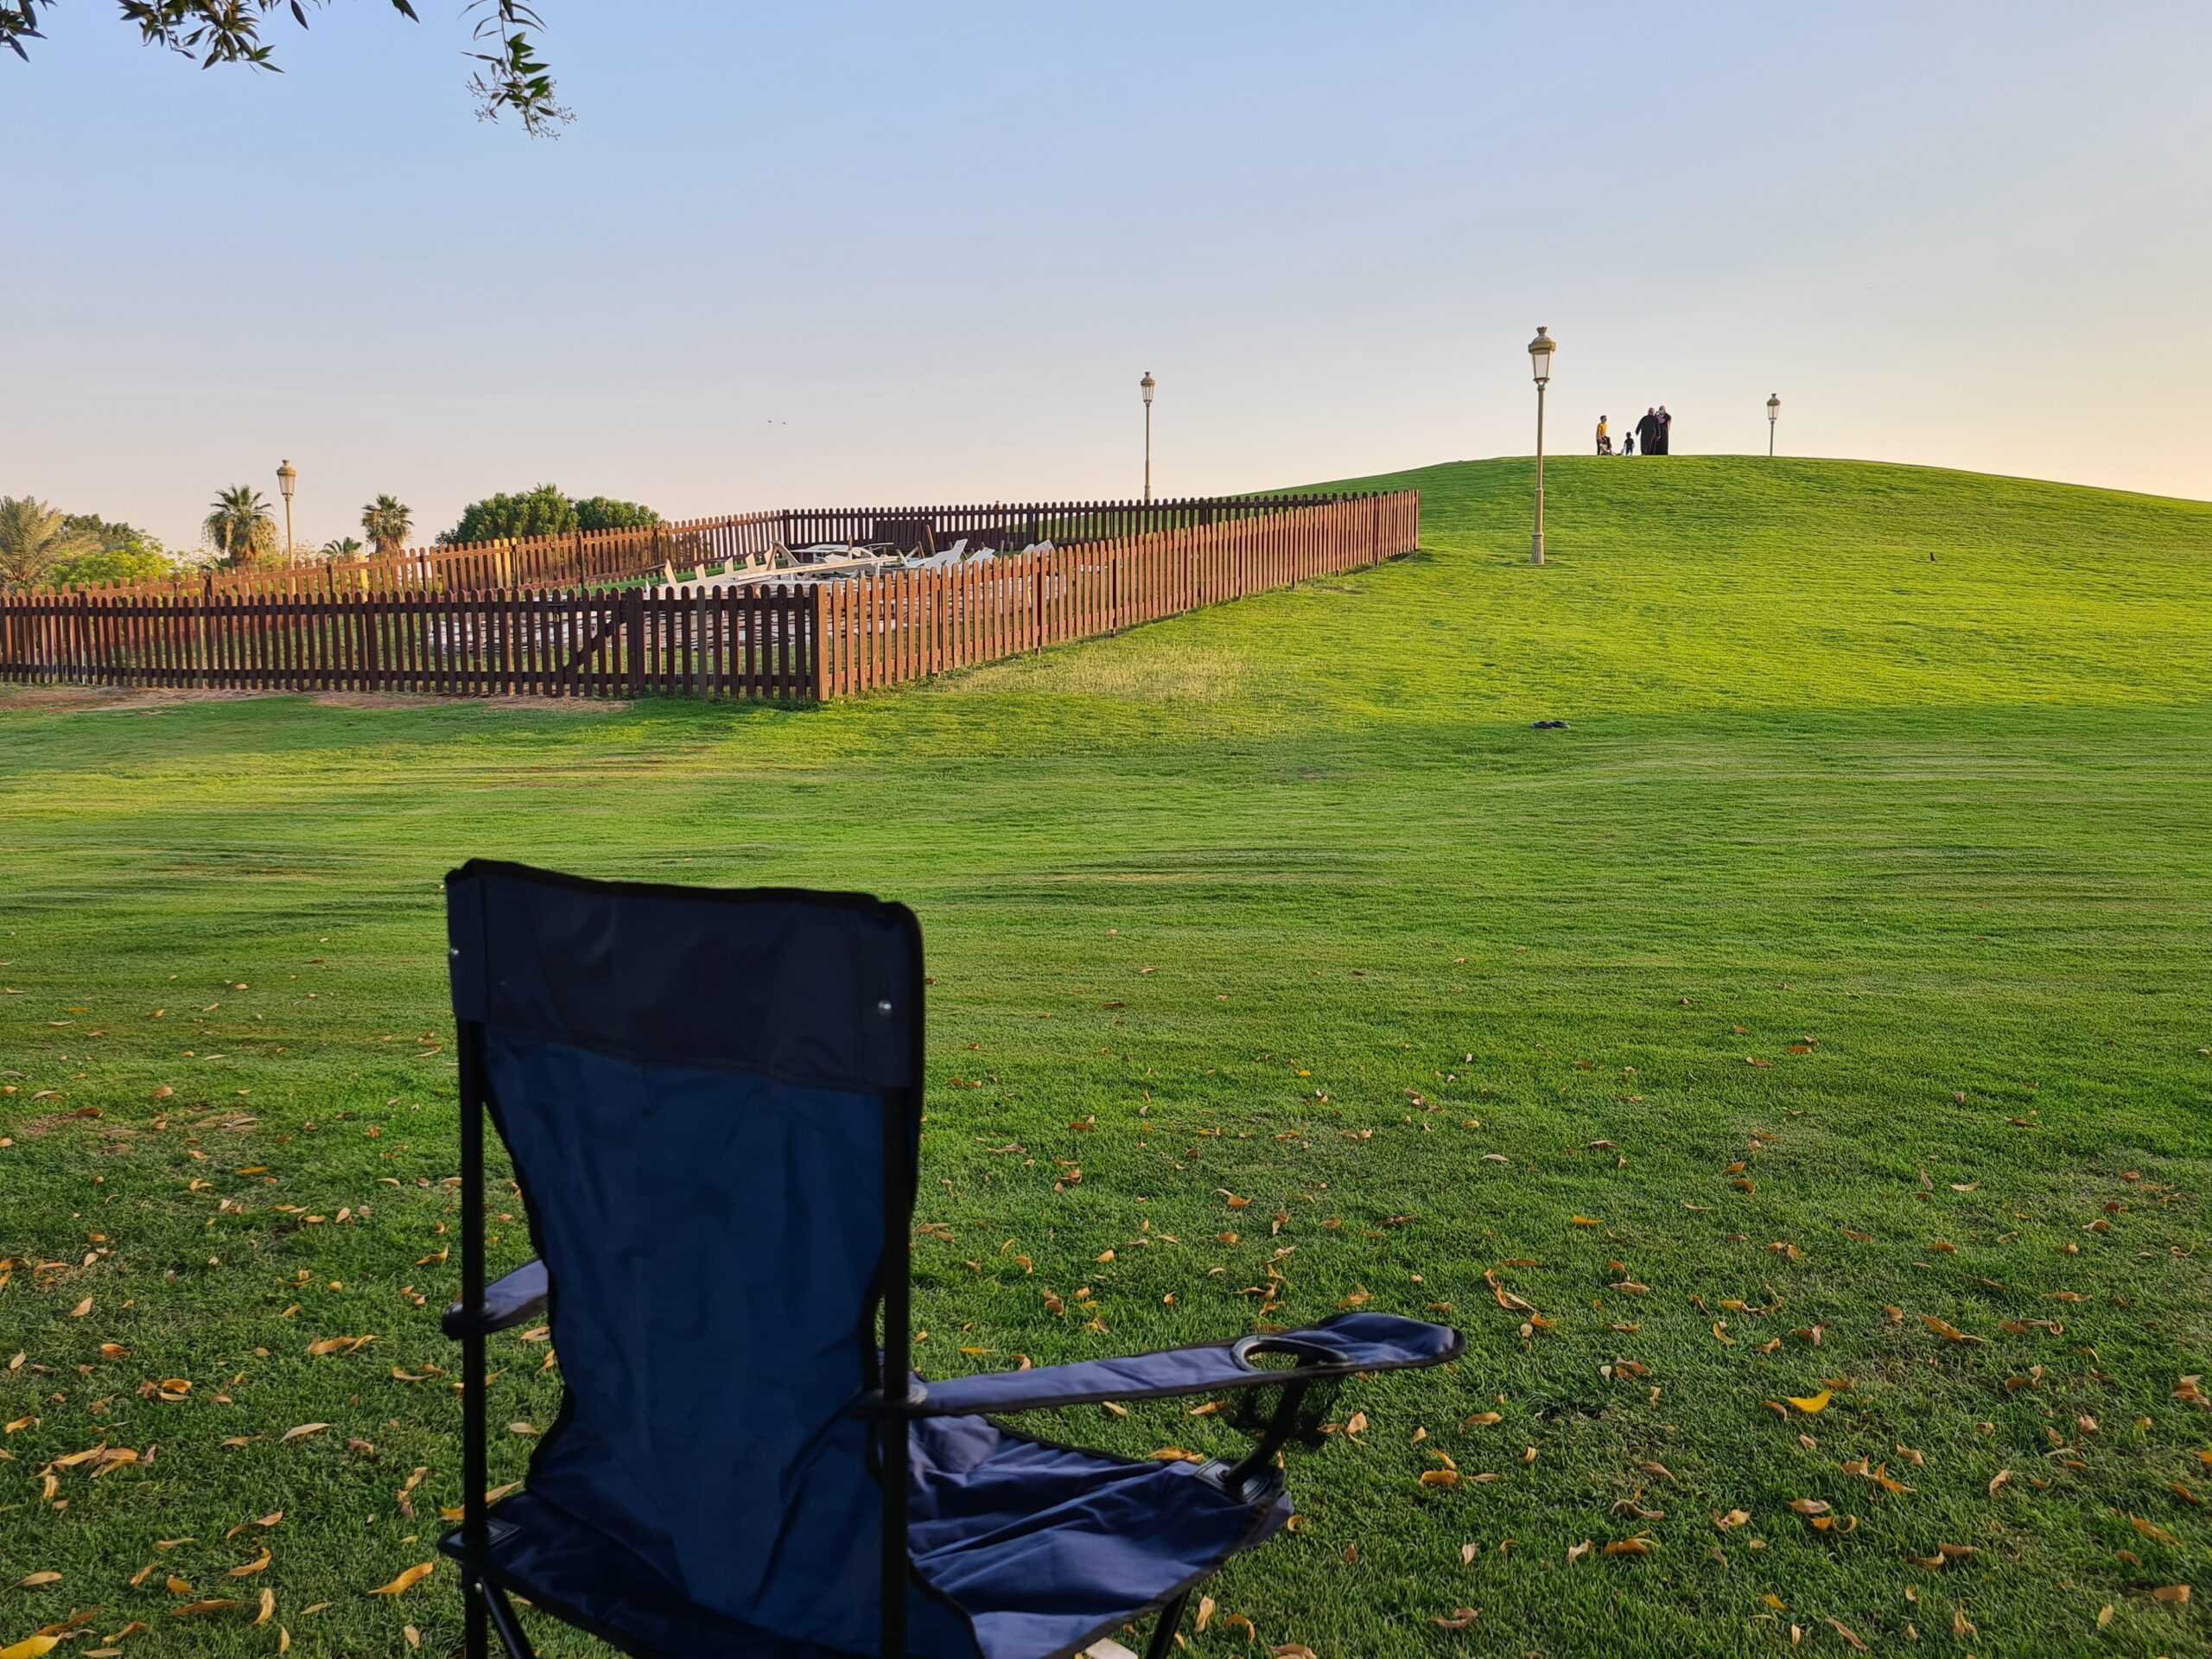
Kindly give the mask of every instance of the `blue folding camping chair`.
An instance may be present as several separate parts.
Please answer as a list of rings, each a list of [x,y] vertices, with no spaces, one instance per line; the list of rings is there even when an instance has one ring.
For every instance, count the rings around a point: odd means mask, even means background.
[[[783,890],[725,891],[589,881],[512,865],[474,861],[448,878],[450,971],[461,1062],[463,1294],[443,1323],[464,1344],[464,1522],[441,1542],[462,1570],[469,1659],[486,1659],[493,1630],[513,1659],[530,1659],[511,1595],[644,1659],[1066,1659],[1157,1613],[1149,1653],[1166,1655],[1191,1589],[1288,1518],[1278,1459],[1311,1385],[1351,1374],[1437,1364],[1463,1351],[1459,1333],[1414,1320],[1358,1312],[1298,1332],[925,1384],[909,1371],[912,1224],[925,1074],[922,938],[910,911],[867,897]],[[1253,1450],[1236,1463],[1134,1461],[1017,1434],[995,1413],[1260,1388],[1281,1389]],[[486,1503],[486,1337],[543,1314],[550,1323],[566,1391],[556,1421],[536,1444],[523,1490]],[[509,1148],[538,1259],[486,1285],[484,1112]]]

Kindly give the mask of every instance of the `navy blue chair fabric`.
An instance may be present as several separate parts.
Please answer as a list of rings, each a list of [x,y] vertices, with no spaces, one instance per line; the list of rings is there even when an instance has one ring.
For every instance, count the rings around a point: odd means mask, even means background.
[[[535,1446],[524,1490],[496,1508],[480,1551],[448,1539],[470,1572],[636,1654],[813,1658],[880,1653],[885,1514],[876,1321],[889,1274],[904,1285],[918,1132],[924,982],[918,927],[903,908],[856,897],[780,892],[729,893],[595,883],[478,861],[448,878],[450,963],[466,1090],[478,1090],[512,1156],[542,1266],[464,1295],[448,1327],[492,1329],[543,1300],[567,1390],[557,1420]],[[1294,1335],[936,1384],[911,1408],[904,1512],[907,1650],[916,1659],[1051,1659],[1160,1606],[1280,1526],[1288,1512],[1279,1479],[1232,1487],[1191,1463],[1133,1462],[1024,1438],[982,1414],[1038,1406],[1279,1383],[1254,1357],[1288,1357],[1313,1376],[1439,1363],[1460,1351],[1455,1333],[1364,1313]]]

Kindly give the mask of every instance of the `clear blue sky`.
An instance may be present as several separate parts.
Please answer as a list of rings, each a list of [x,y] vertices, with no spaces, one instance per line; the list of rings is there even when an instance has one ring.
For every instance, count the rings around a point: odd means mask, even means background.
[[[1169,493],[1264,486],[1533,447],[1526,340],[1541,322],[1560,340],[1550,447],[1580,451],[1599,412],[1621,425],[1663,400],[1682,453],[1764,449],[1765,396],[1783,395],[1782,448],[2212,494],[2212,7],[2160,6],[870,5],[543,0],[548,54],[577,121],[554,143],[476,122],[466,93],[461,0],[419,0],[419,26],[376,0],[338,0],[307,32],[272,21],[283,75],[209,70],[143,48],[105,0],[62,0],[29,66],[0,60],[0,198],[15,251],[0,386],[0,489],[130,519],[186,543],[216,487],[299,467],[302,540],[346,533],[372,493],[397,493],[433,534],[473,497],[546,479],[688,516],[753,505],[1137,492],[1141,372],[1156,372],[1155,481]]]

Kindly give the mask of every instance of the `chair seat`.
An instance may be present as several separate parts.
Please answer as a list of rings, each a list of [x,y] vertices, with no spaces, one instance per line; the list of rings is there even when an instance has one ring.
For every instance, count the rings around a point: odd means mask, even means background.
[[[1056,1659],[1141,1616],[1278,1529],[1290,1511],[1279,1487],[1250,1503],[1230,1498],[1185,1462],[1135,1462],[1014,1435],[982,1417],[944,1417],[913,1425],[909,1548],[920,1578],[969,1615],[982,1659]],[[505,1586],[643,1659],[849,1659],[817,1644],[785,1638],[703,1606],[597,1528],[525,1491],[499,1505],[493,1518],[509,1526],[488,1553],[487,1569]],[[458,1532],[443,1541],[448,1554],[458,1554]]]
[[[819,1644],[782,1637],[701,1606],[609,1535],[525,1491],[502,1502],[493,1513],[493,1541],[486,1559],[486,1574],[503,1588],[640,1659],[852,1659]],[[457,1527],[439,1541],[442,1553],[461,1559],[461,1533]]]
[[[1158,1605],[1278,1530],[1291,1512],[1279,1484],[1252,1503],[1230,1498],[1186,1462],[1135,1462],[1014,1435],[982,1417],[949,1417],[918,1422],[914,1427],[909,1537],[912,1560],[925,1581],[969,1612],[986,1659],[1038,1659],[1068,1652]]]

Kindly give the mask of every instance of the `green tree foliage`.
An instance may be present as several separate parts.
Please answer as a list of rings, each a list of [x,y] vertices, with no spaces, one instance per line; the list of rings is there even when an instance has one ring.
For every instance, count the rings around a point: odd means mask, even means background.
[[[94,514],[72,514],[66,520],[67,530],[80,542],[80,551],[57,564],[49,578],[54,584],[72,586],[157,580],[175,574],[180,563],[156,537],[127,523],[107,521]]]
[[[512,113],[531,136],[551,136],[573,116],[556,100],[555,83],[536,53],[531,35],[543,31],[543,21],[524,0],[467,0],[462,15],[474,20],[474,48],[467,54],[477,66],[468,86],[484,119]],[[288,13],[304,29],[308,19],[301,0],[120,0],[122,20],[137,28],[142,41],[196,60],[202,68],[236,63],[261,72],[279,73],[272,48],[261,39],[261,25],[270,14]],[[29,60],[23,41],[41,39],[40,19],[55,0],[0,0],[0,46]],[[412,0],[389,0],[392,9],[410,21],[419,21]]]
[[[95,550],[97,544],[81,531],[71,530],[68,515],[33,497],[0,498],[0,586],[30,587],[51,581],[57,566]]]
[[[574,503],[555,486],[543,484],[520,494],[502,493],[467,505],[455,525],[437,538],[442,544],[450,545],[493,540],[516,539],[569,533],[579,528]]]
[[[178,574],[181,565],[163,550],[153,548],[97,550],[63,562],[52,572],[51,582],[57,586],[81,587],[108,583],[133,583],[158,581]]]
[[[380,556],[402,551],[412,530],[411,510],[392,495],[382,493],[362,510],[361,527]]]
[[[618,500],[604,496],[594,496],[575,502],[578,529],[588,531],[650,526],[662,522],[659,513],[639,503]]]
[[[364,551],[364,544],[356,537],[349,536],[329,539],[319,550],[327,559],[350,560],[361,556]]]
[[[224,562],[239,569],[250,566],[275,550],[276,537],[276,524],[260,493],[242,484],[219,491],[202,526]]]
[[[441,544],[452,545],[486,541],[517,539],[608,529],[636,527],[661,523],[660,514],[640,504],[598,496],[575,501],[549,482],[522,493],[501,493],[468,505],[457,524],[437,537]]]

